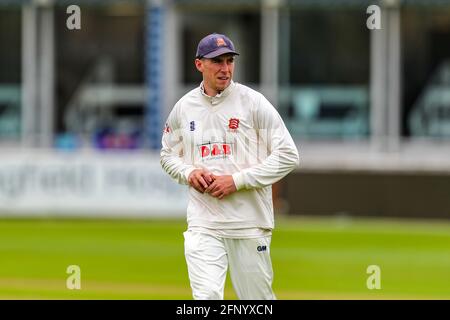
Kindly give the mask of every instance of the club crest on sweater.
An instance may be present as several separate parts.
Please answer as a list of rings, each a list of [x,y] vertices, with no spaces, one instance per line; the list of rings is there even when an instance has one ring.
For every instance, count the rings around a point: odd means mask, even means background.
[[[229,121],[228,127],[230,130],[231,131],[236,132],[239,127],[240,120],[236,118],[230,118]]]

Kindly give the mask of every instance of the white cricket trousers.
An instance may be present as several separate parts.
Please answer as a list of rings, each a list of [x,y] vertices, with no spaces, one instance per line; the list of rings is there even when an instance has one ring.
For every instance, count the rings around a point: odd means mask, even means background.
[[[229,265],[231,279],[234,289],[239,299],[246,300],[272,300],[276,299],[272,289],[273,273],[270,255],[270,248],[271,236],[251,239],[236,239],[220,238],[199,232],[185,231],[184,235],[185,241],[185,256],[194,300],[222,300],[224,295],[224,289],[227,271]]]

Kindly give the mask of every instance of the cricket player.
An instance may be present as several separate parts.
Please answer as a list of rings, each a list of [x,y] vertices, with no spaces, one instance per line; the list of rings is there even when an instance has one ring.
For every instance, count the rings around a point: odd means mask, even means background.
[[[239,299],[276,299],[272,289],[273,273],[270,255],[270,247],[274,218],[271,185],[283,178],[299,164],[299,155],[292,138],[276,110],[262,94],[232,80],[237,53],[233,43],[226,35],[213,33],[199,41],[195,61],[196,69],[202,73],[203,80],[199,86],[185,95],[176,103],[167,120],[162,138],[161,161],[162,168],[179,183],[189,185],[189,203],[187,209],[188,229],[184,232],[185,244],[185,256],[194,299],[223,299],[224,286],[228,267],[235,292]]]

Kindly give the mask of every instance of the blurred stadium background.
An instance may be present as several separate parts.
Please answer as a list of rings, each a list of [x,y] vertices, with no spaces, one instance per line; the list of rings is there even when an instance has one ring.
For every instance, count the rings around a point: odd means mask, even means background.
[[[171,181],[160,169],[158,152],[163,124],[175,101],[202,80],[192,64],[197,42],[212,31],[230,35],[241,54],[237,59],[235,79],[263,92],[278,109],[296,141],[301,155],[301,167],[273,188],[277,225],[271,245],[275,276],[274,287],[280,299],[450,299],[450,0],[234,0],[225,2],[188,0],[157,1],[119,0],[0,0],[0,299],[190,299],[190,292],[183,252],[184,213],[187,199],[185,189]],[[373,3],[381,7],[382,30],[368,30],[366,8]],[[76,4],[81,8],[81,30],[67,29],[67,6]],[[67,290],[68,265],[80,265],[82,290]],[[381,267],[381,290],[369,290],[366,286],[368,265]],[[227,281],[226,298],[236,297]]]

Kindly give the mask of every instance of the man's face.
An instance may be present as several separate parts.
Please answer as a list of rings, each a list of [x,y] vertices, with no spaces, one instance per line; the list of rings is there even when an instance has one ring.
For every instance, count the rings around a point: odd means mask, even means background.
[[[233,75],[234,69],[234,54],[225,54],[214,58],[208,59],[209,58],[196,59],[195,64],[198,70],[203,74],[203,78],[205,89],[207,90],[207,94],[212,94],[214,95],[222,91],[227,88],[231,81]],[[208,90],[212,90],[214,92],[208,92]]]

